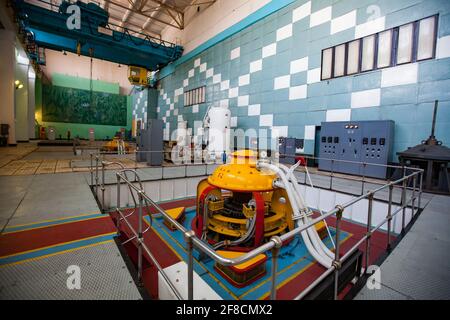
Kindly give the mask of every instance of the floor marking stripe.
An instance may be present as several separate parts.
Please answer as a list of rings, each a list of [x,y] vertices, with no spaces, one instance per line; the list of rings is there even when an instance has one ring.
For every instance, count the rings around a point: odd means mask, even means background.
[[[100,215],[104,215],[99,212],[100,211],[96,211],[94,212],[86,213],[78,215],[65,217],[57,218],[53,219],[43,220],[36,222],[15,225],[11,226],[8,226],[4,229],[7,230],[12,229],[20,227],[31,226],[38,225],[49,222],[55,222],[59,221],[85,217],[89,216]]]
[[[114,242],[115,241],[111,239],[109,240],[102,241],[95,243],[86,245],[71,249],[69,249],[44,255],[26,259],[10,263],[4,264],[0,264],[0,268],[10,266],[22,264],[27,262],[31,262],[58,255],[73,252],[84,249],[108,243]]]
[[[57,226],[66,224],[70,223],[81,222],[107,217],[109,217],[103,214],[95,214],[93,215],[88,215],[76,218],[71,218],[63,221],[63,220],[53,222],[37,223],[29,226],[15,227],[4,228],[8,231],[2,233],[1,235],[11,234],[14,233],[33,230],[40,229],[52,226]]]
[[[19,261],[37,257],[46,255],[75,248],[89,244],[112,239],[116,232],[112,232],[104,234],[76,240],[62,243],[54,245],[31,250],[0,257],[0,265],[8,264]]]

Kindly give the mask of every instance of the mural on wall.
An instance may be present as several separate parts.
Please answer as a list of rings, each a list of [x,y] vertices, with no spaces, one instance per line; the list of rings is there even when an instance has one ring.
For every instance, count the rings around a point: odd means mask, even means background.
[[[75,123],[104,125],[127,126],[127,101],[126,96],[102,92],[93,92],[85,90],[48,85],[43,85],[42,92],[42,120],[46,122],[52,122]]]

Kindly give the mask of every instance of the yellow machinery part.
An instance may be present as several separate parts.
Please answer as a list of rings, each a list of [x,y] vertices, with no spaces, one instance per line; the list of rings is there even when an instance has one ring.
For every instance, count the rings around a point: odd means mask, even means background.
[[[281,214],[285,216],[286,221],[288,225],[288,229],[291,230],[294,228],[294,221],[292,220],[292,216],[293,210],[290,204],[289,199],[287,195],[287,192],[283,189],[277,189],[273,191],[272,197],[271,208],[273,212],[276,212]]]
[[[147,86],[148,84],[148,70],[144,68],[136,66],[129,66],[128,69],[128,79],[131,84],[136,85],[143,86]]]

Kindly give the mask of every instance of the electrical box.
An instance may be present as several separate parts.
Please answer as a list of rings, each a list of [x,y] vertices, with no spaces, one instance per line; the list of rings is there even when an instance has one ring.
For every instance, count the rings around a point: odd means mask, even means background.
[[[163,163],[164,157],[163,126],[163,121],[160,119],[149,119],[147,123],[147,133],[148,137],[146,141],[148,145],[148,151],[146,159],[148,165],[155,166],[161,166]]]
[[[295,158],[296,153],[301,149],[303,149],[304,144],[304,140],[302,139],[290,138],[284,137],[280,137],[278,141],[279,141],[279,149],[280,157],[279,159],[280,163],[290,164],[294,164],[296,163]]]
[[[163,121],[159,119],[149,119],[147,123],[147,129],[138,129],[136,139],[137,146],[136,161],[139,162],[147,162],[148,165],[157,166],[162,165],[164,159],[163,150]]]
[[[370,164],[387,165],[392,159],[392,151],[394,136],[394,121],[386,120],[386,121],[322,122],[321,127],[319,155],[319,170],[330,171],[385,179],[387,174],[387,167],[383,166],[370,165]]]

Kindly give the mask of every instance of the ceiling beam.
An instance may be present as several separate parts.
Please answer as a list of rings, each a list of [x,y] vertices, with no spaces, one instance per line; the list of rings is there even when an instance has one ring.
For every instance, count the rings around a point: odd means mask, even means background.
[[[173,24],[156,17],[153,17],[147,14],[137,10],[133,8],[129,8],[124,5],[123,5],[112,0],[104,0],[104,1],[109,3],[109,4],[123,9],[128,10],[134,13],[138,14],[147,18],[152,19],[161,23],[175,28],[180,29],[180,28],[177,24]]]

